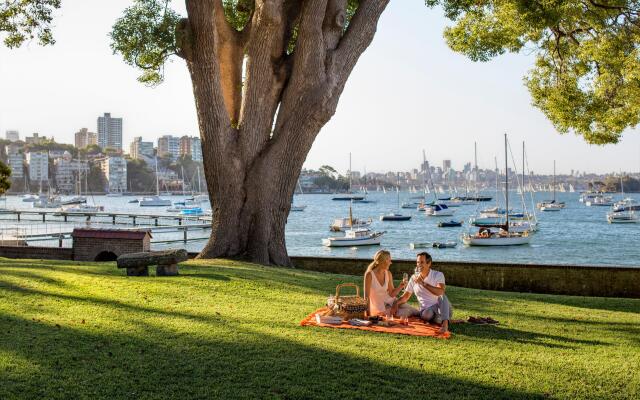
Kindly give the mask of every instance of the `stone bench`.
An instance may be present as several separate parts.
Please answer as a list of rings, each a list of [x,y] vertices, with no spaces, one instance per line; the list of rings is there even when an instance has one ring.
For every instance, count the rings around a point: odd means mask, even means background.
[[[174,276],[178,275],[178,268],[177,263],[188,260],[188,255],[186,249],[179,249],[177,250],[155,251],[123,254],[117,258],[117,268],[127,268],[127,276],[149,276],[148,266],[153,265],[157,265],[156,276]]]

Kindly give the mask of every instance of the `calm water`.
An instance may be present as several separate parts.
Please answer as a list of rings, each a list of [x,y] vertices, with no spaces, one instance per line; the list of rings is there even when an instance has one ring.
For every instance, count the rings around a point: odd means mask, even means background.
[[[338,257],[370,258],[380,248],[389,249],[395,258],[412,258],[416,251],[409,248],[409,243],[456,240],[460,243],[454,249],[428,249],[436,259],[447,260],[596,265],[640,266],[640,224],[610,224],[605,220],[609,207],[588,207],[578,201],[579,193],[557,193],[558,201],[566,201],[566,208],[558,212],[537,213],[539,221],[539,230],[534,235],[530,245],[506,247],[464,247],[460,240],[460,235],[468,230],[467,220],[479,209],[476,205],[457,207],[454,217],[433,218],[415,210],[403,209],[402,214],[411,214],[414,218],[405,222],[379,222],[379,216],[397,209],[397,198],[394,192],[387,193],[373,192],[367,197],[377,203],[353,204],[354,217],[375,219],[370,229],[386,231],[381,246],[353,248],[328,248],[321,245],[322,238],[337,234],[329,232],[329,226],[333,219],[348,216],[348,202],[332,201],[330,195],[296,195],[294,203],[307,205],[306,211],[290,213],[286,231],[287,243],[290,255]],[[31,221],[24,221],[20,224],[6,216],[0,216],[0,227],[7,231],[18,227],[27,233],[70,231],[75,226],[86,226],[86,222],[82,220],[67,224],[53,221],[44,225],[34,216]],[[104,205],[106,211],[154,214],[168,214],[163,207],[149,208],[127,203],[132,197],[115,198],[96,196],[88,200],[98,205]],[[183,238],[181,232],[156,232],[153,241],[165,241]],[[464,220],[465,224],[460,228],[438,228],[436,222],[449,219]],[[31,209],[29,203],[23,203],[20,198],[10,196],[5,207]],[[190,241],[185,247],[191,251],[199,251],[206,241]],[[195,230],[189,233],[189,238],[203,238],[209,235],[209,230]],[[514,192],[510,194],[510,203],[520,210],[522,205],[519,195]],[[153,248],[184,247],[183,243],[156,243]],[[535,201],[551,198],[551,193],[535,193]],[[31,245],[57,245],[57,240],[35,242]],[[413,194],[401,193],[401,201],[408,201]],[[104,225],[92,221],[92,226],[110,226],[110,221],[104,220]],[[494,201],[480,204],[481,209],[495,205]],[[175,202],[181,200],[182,196],[166,196]],[[636,194],[630,196],[640,200],[640,196]],[[530,199],[526,208],[531,209]],[[616,201],[622,197],[617,194]]]

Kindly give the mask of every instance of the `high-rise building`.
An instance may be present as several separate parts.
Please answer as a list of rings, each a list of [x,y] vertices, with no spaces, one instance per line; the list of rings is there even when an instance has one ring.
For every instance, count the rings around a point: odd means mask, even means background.
[[[451,160],[443,160],[443,165],[442,170],[446,172],[447,171],[450,169],[451,169]]]
[[[131,158],[136,159],[147,157],[153,157],[154,147],[152,142],[146,142],[142,140],[142,137],[134,137],[134,139],[130,145],[130,154]]]
[[[125,158],[118,156],[111,156],[98,160],[101,170],[107,182],[106,190],[109,192],[123,192],[127,190],[127,164]]]
[[[11,178],[15,180],[24,178],[24,168],[23,164],[24,160],[24,157],[22,153],[16,153],[12,153],[7,156],[8,165],[11,169]]]
[[[98,137],[97,133],[89,132],[87,128],[82,128],[77,132],[75,134],[75,147],[79,149],[83,149],[90,145],[98,144],[97,136]]]
[[[199,137],[190,137],[186,135],[180,138],[180,147],[179,152],[180,156],[190,155],[193,161],[202,161],[202,156],[201,141]]]
[[[191,144],[191,156],[193,161],[202,162],[203,160],[202,150],[201,143],[201,139],[198,137],[192,137],[190,138]]]
[[[29,169],[29,179],[34,182],[48,181],[49,177],[48,161],[49,161],[48,153],[44,151],[40,152],[30,152],[26,154],[26,158]]]
[[[164,135],[158,139],[158,156],[161,157],[168,155],[170,155],[172,159],[177,159],[180,155],[180,138],[174,136],[168,135]]]
[[[18,141],[19,139],[19,131],[15,130],[7,130],[6,133],[6,139],[12,142]]]
[[[98,117],[97,122],[98,145],[103,149],[107,147],[122,151],[122,136],[123,118],[113,118],[110,113],[105,113],[103,117]]]

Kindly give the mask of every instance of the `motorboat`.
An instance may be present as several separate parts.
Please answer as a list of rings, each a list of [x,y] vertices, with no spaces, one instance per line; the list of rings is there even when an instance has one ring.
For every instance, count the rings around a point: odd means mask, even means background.
[[[607,214],[607,221],[612,224],[615,223],[639,223],[639,218],[635,211],[621,211],[619,212],[612,212]]]
[[[448,216],[453,216],[454,210],[448,207],[447,205],[439,203],[434,204],[425,205],[419,209],[423,208],[427,216],[437,217]]]
[[[104,206],[91,205],[86,203],[84,204],[76,204],[64,206],[66,205],[62,205],[59,211],[64,212],[76,212],[80,213],[87,212],[99,212],[104,211]]]
[[[539,209],[542,211],[559,211],[563,209],[564,207],[564,203],[547,202],[545,203],[539,203]]]
[[[447,241],[445,242],[413,242],[409,245],[411,249],[428,248],[454,248],[458,245],[456,241]]]
[[[344,194],[346,195],[337,196],[332,198],[332,200],[337,201],[355,201],[355,202],[364,200],[364,196],[353,194]]]
[[[69,205],[84,204],[88,201],[87,200],[84,196],[76,196],[66,200],[61,201],[61,206]]]
[[[335,232],[344,231],[351,229],[358,228],[368,228],[373,221],[371,218],[366,219],[362,219],[352,218],[346,217],[348,218],[342,218],[334,219],[333,223],[330,226],[330,230]]]
[[[586,207],[587,206],[608,206],[606,207],[613,206],[613,203],[614,205],[613,198],[610,196],[598,195],[592,199],[585,202]]]
[[[637,201],[635,199],[627,197],[617,202],[613,205],[613,212],[614,212],[624,211],[629,209],[632,207],[637,207],[638,205]]]
[[[380,221],[407,221],[411,219],[411,215],[404,215],[397,213],[392,213],[394,212],[380,216]]]
[[[172,204],[171,200],[161,198],[160,196],[156,195],[152,196],[146,196],[139,200],[139,206],[144,207],[162,207],[171,206]]]
[[[365,228],[359,229],[350,229],[345,231],[345,236],[341,237],[333,237],[322,239],[322,245],[329,247],[346,247],[361,246],[380,245],[381,239],[385,232],[372,231]]]
[[[464,221],[456,221],[452,220],[450,221],[442,221],[437,224],[438,227],[458,227],[462,226],[463,222]]]
[[[191,216],[199,216],[204,215],[204,213],[201,207],[193,207],[191,208],[187,208],[180,210],[180,215]]]
[[[522,232],[501,231],[497,232],[490,232],[487,234],[480,233],[474,234],[464,234],[462,240],[466,246],[500,246],[523,245],[530,243],[531,237],[528,231]]]
[[[110,192],[106,194],[106,197],[122,197],[123,195],[123,193],[121,192]]]
[[[588,202],[593,200],[598,196],[600,196],[600,194],[595,192],[585,192],[581,194],[579,198],[579,201],[586,204]]]
[[[416,209],[424,203],[421,202],[405,202],[401,204],[401,208],[406,209]]]
[[[45,195],[41,196],[40,196],[38,200],[32,203],[33,208],[59,208],[61,205],[61,201],[59,197],[55,196],[51,196],[51,197]]]
[[[139,203],[139,199],[136,198],[136,199],[129,200],[128,203],[133,204],[135,203]]]
[[[293,205],[292,203],[290,210],[292,212],[301,212],[305,210],[307,206],[305,205]]]
[[[32,202],[30,203],[37,201],[39,198],[39,196],[34,194],[30,194],[28,195],[24,195],[22,198],[22,202]]]

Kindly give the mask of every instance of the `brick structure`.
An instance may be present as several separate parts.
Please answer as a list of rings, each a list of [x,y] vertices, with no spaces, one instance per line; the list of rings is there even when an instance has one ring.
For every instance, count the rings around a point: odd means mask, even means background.
[[[73,242],[74,260],[81,261],[115,261],[117,257],[123,254],[150,251],[150,243],[151,235],[150,230],[118,230],[96,229],[85,229],[75,228],[72,234]]]

